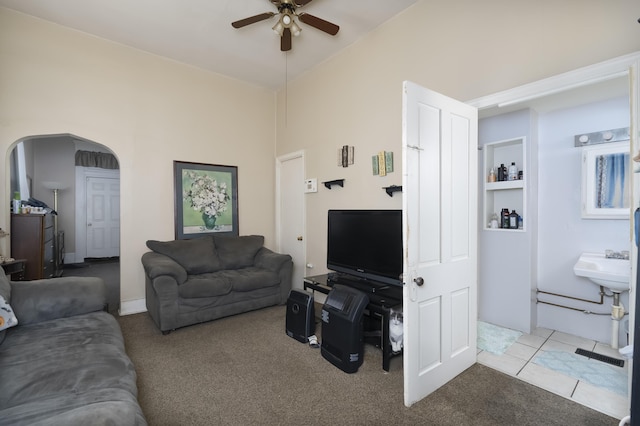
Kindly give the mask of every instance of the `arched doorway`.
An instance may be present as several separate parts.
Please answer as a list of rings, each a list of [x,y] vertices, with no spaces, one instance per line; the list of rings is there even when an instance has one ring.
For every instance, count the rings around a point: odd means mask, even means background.
[[[70,134],[58,134],[26,137],[17,142],[11,153],[11,193],[17,190],[15,186],[17,182],[15,168],[18,143],[22,145],[24,170],[29,196],[20,198],[38,200],[52,208],[55,202],[53,193],[57,192],[57,232],[55,237],[58,268],[55,276],[99,276],[106,282],[109,310],[113,313],[117,312],[120,306],[119,219],[120,221],[119,204],[119,174],[118,161],[114,152],[102,144]],[[99,212],[99,216],[114,216],[110,230],[105,231],[104,235],[115,236],[109,239],[111,250],[108,256],[87,259],[87,215],[86,210],[88,206],[105,208],[107,212]],[[101,184],[108,182],[108,194],[102,194],[103,202],[87,203],[87,186],[83,179],[96,176],[107,178],[97,182]],[[51,190],[52,186],[56,187],[57,191]]]

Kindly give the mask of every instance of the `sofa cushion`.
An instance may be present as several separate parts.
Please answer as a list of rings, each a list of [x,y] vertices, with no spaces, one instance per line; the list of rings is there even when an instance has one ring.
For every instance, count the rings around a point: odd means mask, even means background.
[[[255,267],[249,267],[235,270],[226,270],[218,272],[218,273],[226,278],[231,284],[233,292],[249,292],[257,289],[276,286],[280,284],[280,278],[278,274],[272,271]]]
[[[10,303],[11,290],[11,286],[9,281],[4,272],[4,269],[0,267],[0,296],[7,302],[5,303]],[[0,345],[4,340],[6,332],[3,329],[0,333]]]
[[[215,246],[222,265],[225,270],[232,269],[236,269],[253,266],[255,256],[264,243],[264,236],[254,235],[235,237],[214,235]]]
[[[178,287],[178,293],[181,298],[192,298],[215,297],[222,296],[230,293],[232,289],[232,285],[228,278],[221,274],[222,271],[219,272],[202,274],[189,276],[187,280]]]
[[[137,403],[136,374],[132,363],[125,353],[123,338],[118,324],[113,316],[105,312],[95,312],[78,316],[19,326],[8,330],[5,342],[0,348],[0,376],[2,380],[2,391],[0,395],[0,424],[111,424],[124,425],[147,424]]]
[[[147,241],[147,247],[155,252],[165,255],[173,259],[185,269],[188,274],[199,274],[203,273],[214,272],[221,269],[220,261],[211,237],[207,236],[199,238],[184,240],[176,240],[163,242],[154,240]]]

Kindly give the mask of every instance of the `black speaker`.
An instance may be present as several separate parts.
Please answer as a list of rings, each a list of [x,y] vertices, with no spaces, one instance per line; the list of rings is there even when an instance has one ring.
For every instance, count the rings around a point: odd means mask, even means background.
[[[335,366],[347,373],[355,373],[363,362],[364,353],[363,330],[363,312],[369,302],[368,296],[361,291],[343,285],[335,284],[329,293],[321,312],[322,330],[321,355]]]
[[[301,342],[308,343],[308,337],[315,333],[315,317],[313,295],[308,292],[294,289],[290,291],[289,297],[287,301],[286,328],[286,334],[291,337]]]

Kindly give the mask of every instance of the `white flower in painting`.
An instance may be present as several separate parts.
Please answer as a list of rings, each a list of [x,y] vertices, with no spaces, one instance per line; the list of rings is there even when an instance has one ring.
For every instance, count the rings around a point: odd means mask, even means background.
[[[184,190],[183,199],[189,202],[191,206],[195,211],[199,211],[211,217],[221,216],[227,209],[230,198],[228,193],[226,183],[218,183],[216,180],[205,174],[200,175],[190,169],[183,172],[183,178],[185,177],[192,181],[190,188]]]

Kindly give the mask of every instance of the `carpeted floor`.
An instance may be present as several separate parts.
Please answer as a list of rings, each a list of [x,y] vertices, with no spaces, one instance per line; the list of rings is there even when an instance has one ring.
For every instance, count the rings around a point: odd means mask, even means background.
[[[285,307],[278,306],[181,329],[163,337],[146,313],[119,318],[128,352],[134,363],[138,374],[139,401],[150,425],[293,425],[306,424],[367,425],[399,424],[410,425],[472,425],[476,426],[517,425],[548,425],[577,426],[616,425],[617,420],[484,366],[476,364],[439,390],[410,408],[403,406],[402,356],[392,359],[389,374],[382,369],[380,350],[366,344],[364,363],[356,374],[346,374],[323,359],[319,351],[285,335]]]

